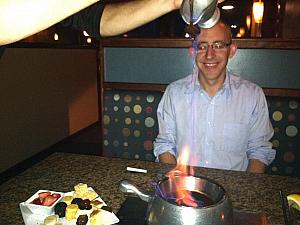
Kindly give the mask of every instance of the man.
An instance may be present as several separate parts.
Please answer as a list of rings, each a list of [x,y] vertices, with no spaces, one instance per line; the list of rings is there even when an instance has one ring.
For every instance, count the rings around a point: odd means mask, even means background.
[[[187,144],[189,148],[189,165],[214,168],[262,173],[275,157],[275,151],[269,141],[273,134],[273,129],[269,119],[269,115],[265,97],[261,88],[254,84],[231,74],[226,68],[229,58],[234,57],[237,47],[232,42],[230,28],[220,20],[216,25],[208,29],[202,29],[195,41],[194,46],[195,66],[191,75],[174,82],[168,86],[160,103],[157,111],[159,126],[159,133],[154,143],[154,154],[160,162],[175,164]]]
[[[15,42],[41,31],[61,21],[74,14],[76,18],[72,19],[71,26],[81,29],[90,29],[90,33],[99,38],[101,36],[112,36],[121,34],[145,24],[163,15],[176,9],[179,9],[183,0],[141,0],[121,1],[117,3],[103,4],[101,0],[48,0],[44,1],[38,0],[0,0],[0,45],[3,45]],[[89,6],[92,7],[82,13],[84,14],[75,14]]]

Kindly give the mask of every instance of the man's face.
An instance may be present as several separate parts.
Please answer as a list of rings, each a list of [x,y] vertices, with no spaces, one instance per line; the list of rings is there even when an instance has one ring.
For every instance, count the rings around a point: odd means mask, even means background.
[[[199,80],[203,82],[216,83],[220,83],[224,81],[226,72],[226,66],[229,58],[233,56],[236,49],[235,45],[229,45],[223,46],[224,48],[217,49],[217,44],[215,44],[215,50],[213,46],[208,46],[206,50],[204,49],[196,52],[196,63],[200,71],[201,76]],[[199,47],[199,43],[206,43],[210,44],[215,43],[227,44],[231,43],[230,34],[224,24],[220,23],[211,28],[207,29],[202,29],[198,40],[197,44]]]

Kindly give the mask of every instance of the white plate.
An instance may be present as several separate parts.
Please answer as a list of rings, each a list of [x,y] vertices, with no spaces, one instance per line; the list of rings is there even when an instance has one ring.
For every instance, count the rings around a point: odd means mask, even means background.
[[[23,202],[18,205],[20,205],[20,209],[22,213],[23,218],[25,225],[43,225],[44,221],[45,218],[50,215],[54,215],[53,214],[45,215],[40,215],[32,213],[28,207],[27,207],[25,202]],[[76,219],[74,220],[69,221],[64,218],[66,217],[62,218],[59,218],[59,222],[60,222],[64,225],[76,225]],[[119,220],[116,215],[112,212],[112,223],[109,224],[114,224],[119,222]],[[89,214],[91,213],[91,210],[86,211],[84,210],[79,210],[76,217],[79,215],[83,214],[87,214],[89,218]],[[63,193],[63,196],[73,195],[74,192],[66,192],[68,193]],[[105,202],[102,200],[100,196],[99,196],[95,199],[104,203],[104,206],[106,206]],[[88,225],[90,225],[89,220],[87,224]]]

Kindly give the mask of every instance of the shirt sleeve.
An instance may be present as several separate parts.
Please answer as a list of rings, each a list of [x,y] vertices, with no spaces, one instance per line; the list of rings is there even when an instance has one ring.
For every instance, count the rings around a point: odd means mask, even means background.
[[[250,137],[248,142],[248,146],[247,155],[249,159],[255,159],[259,160],[268,166],[274,159],[277,152],[272,148],[272,144],[270,141],[274,133],[272,125],[269,118],[269,113],[267,104],[265,96],[261,88],[258,88],[254,94],[257,96],[254,110],[252,114],[252,119],[250,123],[251,127],[250,128]]]
[[[154,142],[154,154],[156,157],[156,161],[158,161],[158,156],[162,154],[162,153],[169,152],[176,157],[177,157],[176,148],[176,134],[175,113],[174,115],[172,100],[170,92],[170,88],[168,87],[165,92],[158,106],[157,112],[157,116],[159,128],[159,133],[157,137]]]
[[[100,24],[101,16],[102,16],[105,5],[102,3],[98,2],[84,9],[60,22],[60,24],[61,24],[66,27],[70,27],[74,29],[82,31],[86,31],[89,35],[97,39],[98,40],[101,38],[100,33]]]

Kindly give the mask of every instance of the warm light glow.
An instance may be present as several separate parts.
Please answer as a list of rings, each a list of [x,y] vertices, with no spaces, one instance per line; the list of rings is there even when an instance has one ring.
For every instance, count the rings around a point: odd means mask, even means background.
[[[245,28],[241,27],[239,31],[239,32],[243,37],[245,34]]]
[[[174,181],[176,176],[192,176],[194,175],[194,171],[193,167],[189,166],[188,165],[189,160],[190,156],[190,150],[188,146],[185,146],[179,156],[176,168],[169,172],[167,175],[169,178],[170,186],[174,186],[173,187],[176,191],[176,203],[179,205],[184,205],[194,207],[198,207],[197,203],[192,196],[190,191],[186,189],[181,189],[174,185],[179,185],[179,187],[183,186],[185,186],[181,184],[177,184],[172,181]],[[187,186],[189,186],[188,183]]]
[[[187,33],[185,33],[185,38],[189,38],[191,36]]]
[[[85,31],[83,31],[83,35],[87,37],[90,35]]]
[[[89,45],[92,41],[92,40],[89,36],[86,40],[86,41]]]
[[[247,15],[246,20],[247,29],[250,30],[251,22],[251,18],[252,17],[248,16]]]
[[[234,29],[238,28],[236,27],[238,26],[234,24],[233,23],[230,27]]]
[[[234,6],[232,5],[226,5],[222,6],[222,9],[225,10],[230,10],[234,9]]]
[[[257,23],[262,23],[263,17],[264,7],[264,3],[262,2],[254,2],[253,5],[253,16],[256,24]]]
[[[55,33],[54,36],[54,40],[57,41],[58,41],[59,37],[57,33]]]

